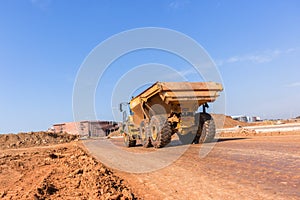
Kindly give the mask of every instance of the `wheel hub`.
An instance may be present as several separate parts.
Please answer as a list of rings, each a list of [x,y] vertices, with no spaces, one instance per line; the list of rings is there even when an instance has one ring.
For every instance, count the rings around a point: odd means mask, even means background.
[[[157,130],[156,126],[152,126],[152,132],[151,130],[152,134],[152,139],[155,140],[157,139],[157,134],[158,136],[157,131]]]

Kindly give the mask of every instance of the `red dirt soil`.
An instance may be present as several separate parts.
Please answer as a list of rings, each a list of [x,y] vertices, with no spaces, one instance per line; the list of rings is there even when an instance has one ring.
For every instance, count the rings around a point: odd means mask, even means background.
[[[124,180],[115,175],[113,171],[107,168],[87,153],[81,142],[71,142],[78,137],[66,134],[53,135],[43,132],[38,133],[22,134],[15,135],[11,134],[5,135],[0,135],[0,198],[5,199],[98,199],[137,199]],[[50,147],[45,145],[55,144]]]

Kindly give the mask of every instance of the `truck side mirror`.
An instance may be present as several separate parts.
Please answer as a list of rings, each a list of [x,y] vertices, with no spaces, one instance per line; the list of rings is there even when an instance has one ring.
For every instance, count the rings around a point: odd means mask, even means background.
[[[120,112],[123,112],[122,103],[121,104],[120,102],[119,107]]]

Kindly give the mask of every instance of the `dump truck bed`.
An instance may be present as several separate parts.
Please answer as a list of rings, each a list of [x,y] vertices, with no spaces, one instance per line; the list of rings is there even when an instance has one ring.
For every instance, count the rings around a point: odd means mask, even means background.
[[[199,105],[209,102],[214,102],[219,95],[218,93],[223,90],[222,85],[218,83],[212,82],[157,82],[151,86],[143,92],[131,100],[130,105],[131,109],[132,109],[142,102],[147,102],[151,98],[156,95],[160,96],[161,100],[168,104],[171,102],[178,101],[178,102],[196,100]]]
[[[149,107],[155,105],[160,105],[168,112],[171,110],[170,105],[178,104],[179,105],[194,102],[198,107],[206,103],[215,101],[218,96],[219,96],[219,92],[223,90],[222,85],[218,83],[212,82],[157,82],[151,86],[130,101],[130,106],[131,110],[135,113],[135,117],[134,121],[140,123],[143,117],[143,115],[147,114],[143,108],[145,105]]]

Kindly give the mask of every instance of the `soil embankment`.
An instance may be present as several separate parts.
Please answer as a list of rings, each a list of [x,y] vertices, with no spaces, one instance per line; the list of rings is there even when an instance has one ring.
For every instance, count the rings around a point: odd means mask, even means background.
[[[89,155],[83,146],[80,141],[75,142],[77,136],[66,134],[58,134],[42,132],[30,133],[0,135],[0,198],[3,199],[136,199],[132,191],[127,185],[125,181],[114,174],[114,172]]]

